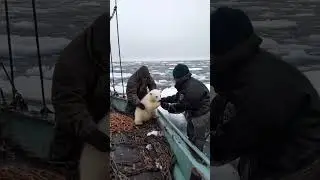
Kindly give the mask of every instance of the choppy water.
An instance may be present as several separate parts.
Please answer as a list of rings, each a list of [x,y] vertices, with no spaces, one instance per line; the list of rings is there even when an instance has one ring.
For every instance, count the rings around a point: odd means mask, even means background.
[[[250,1],[246,0],[232,1],[226,1],[218,0],[210,2],[212,9],[222,5],[227,5],[232,7],[244,9],[248,13],[256,28],[257,33],[264,38],[263,47],[282,56],[287,61],[299,66],[304,70],[314,70],[306,73],[320,92],[319,68],[320,30],[320,17],[319,0],[300,0],[294,1],[268,0]],[[100,0],[93,1],[77,0],[79,1],[66,0],[60,1],[54,0],[48,1],[40,0],[36,2],[39,25],[40,41],[40,49],[44,65],[45,87],[45,95],[50,98],[51,78],[53,70],[53,65],[59,53],[69,42],[73,38],[108,8],[108,1]],[[34,98],[40,98],[41,93],[40,89],[39,72],[37,67],[36,50],[33,25],[31,1],[23,0],[14,0],[9,2],[9,13],[11,22],[12,40],[16,77],[16,82],[18,89],[23,89],[22,93]],[[139,67],[143,64],[147,65],[158,85],[163,88],[173,85],[172,76],[172,68],[180,61],[171,61],[167,62],[149,62],[139,63],[137,62],[123,63],[124,86],[128,77]],[[5,24],[4,1],[1,1],[0,8],[0,55],[7,66],[8,64],[8,53]],[[186,63],[190,68],[195,77],[205,83],[209,83],[209,61],[191,61]],[[121,91],[122,85],[120,77],[120,69],[119,64],[115,64],[115,85]],[[5,81],[4,71],[0,70],[0,87],[10,90],[9,83]]]
[[[40,49],[43,61],[45,66],[52,66],[54,63],[59,53],[69,41],[85,28],[91,24],[93,20],[107,10],[109,1],[101,0],[88,1],[82,0],[49,0],[38,0],[36,3],[36,8],[40,41]],[[22,75],[27,69],[37,65],[36,52],[36,45],[32,11],[32,5],[30,0],[8,0],[8,6],[12,39],[12,45],[15,64],[17,73]],[[0,1],[0,55],[7,65],[8,53],[6,25],[4,1]]]
[[[201,81],[206,84],[210,84],[210,77],[209,60],[205,61],[186,61],[180,60],[182,61],[171,61],[151,62],[153,61],[147,62],[122,62],[122,69],[123,73],[122,75],[124,82],[125,87],[128,79],[135,71],[143,65],[146,65],[149,69],[151,75],[154,79],[158,87],[162,89],[170,87],[174,85],[173,77],[172,73],[173,69],[178,63],[182,63],[187,65],[193,77]],[[111,79],[110,84],[112,87],[113,83],[113,76],[114,78],[114,83],[117,91],[121,94],[122,90],[121,71],[119,63],[114,63],[114,72],[112,75],[112,66],[110,69],[110,75]]]
[[[244,10],[248,15],[252,21],[257,33],[264,38],[263,47],[282,56],[287,61],[293,64],[301,66],[320,64],[320,0],[260,0],[256,1],[252,0],[235,0],[231,1],[225,0],[218,0],[216,1],[211,1],[212,10],[220,6],[227,6]]]

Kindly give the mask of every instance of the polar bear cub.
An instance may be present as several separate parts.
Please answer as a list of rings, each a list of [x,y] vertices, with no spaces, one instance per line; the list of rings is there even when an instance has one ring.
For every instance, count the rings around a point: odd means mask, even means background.
[[[151,118],[156,117],[156,109],[160,106],[161,94],[161,90],[156,89],[152,89],[147,95],[145,95],[140,102],[145,106],[145,109],[143,111],[141,108],[137,107],[135,110],[135,117],[134,121],[135,125],[142,125],[144,121],[149,121]]]

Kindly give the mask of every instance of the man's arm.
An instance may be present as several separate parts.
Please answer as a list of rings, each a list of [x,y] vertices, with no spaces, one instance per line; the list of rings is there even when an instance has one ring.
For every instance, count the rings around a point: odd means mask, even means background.
[[[176,114],[184,112],[186,110],[191,108],[188,102],[188,97],[184,97],[184,92],[182,91],[175,95],[167,97],[163,100],[162,101],[162,105],[160,105],[170,113],[172,113]],[[179,99],[182,95],[183,97],[180,99]]]
[[[162,102],[169,103],[176,103],[178,101],[177,97],[177,93],[171,96],[168,96],[164,98],[161,99]]]
[[[236,116],[221,126],[216,130],[221,132],[211,136],[211,158],[215,161],[223,161],[231,156],[236,157],[251,152],[249,151],[262,145],[266,140],[274,138],[276,139],[282,132],[287,120],[291,118],[293,112],[297,112],[299,105],[299,98],[295,97],[278,98],[282,95],[275,90],[272,90],[276,93],[267,92],[265,96],[260,94],[265,91],[265,87],[249,87],[235,93],[235,105],[237,109]]]
[[[210,110],[211,115],[210,126],[211,131],[215,131],[218,125],[222,125],[223,121],[223,117],[225,109],[227,102],[226,98],[218,94],[213,98],[213,99],[210,106],[211,108],[211,112]]]
[[[148,87],[150,91],[157,88],[156,84],[153,78],[150,76],[148,79]]]
[[[92,145],[101,151],[108,151],[110,147],[110,141],[109,137],[97,129],[97,127],[88,111],[86,101],[84,98],[87,94],[88,85],[89,86],[93,84],[91,83],[95,67],[89,56],[87,42],[87,35],[88,29],[72,41],[64,50],[61,54],[60,58],[55,67],[52,85],[52,102],[55,110],[57,123],[86,142]]]
[[[127,83],[127,91],[126,89],[127,97],[128,101],[133,103],[134,105],[138,105],[140,102],[140,100],[137,95],[137,82],[135,78],[133,77],[129,78],[129,79]]]

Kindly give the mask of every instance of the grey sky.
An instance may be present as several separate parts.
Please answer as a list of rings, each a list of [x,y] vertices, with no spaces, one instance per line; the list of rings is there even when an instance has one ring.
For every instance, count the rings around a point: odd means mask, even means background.
[[[118,10],[121,52],[123,60],[159,60],[205,59],[209,59],[209,50],[210,24],[209,20],[210,16],[210,0],[118,0]],[[116,25],[116,20],[114,16],[111,22],[111,34],[110,34],[113,58],[118,62],[118,55]],[[111,0],[110,7],[112,12],[115,0]]]

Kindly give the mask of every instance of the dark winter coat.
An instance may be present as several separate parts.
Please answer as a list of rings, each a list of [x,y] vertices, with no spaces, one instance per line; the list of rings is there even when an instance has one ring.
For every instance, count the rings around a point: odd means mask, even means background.
[[[259,48],[262,41],[259,37],[254,34],[244,42],[224,55],[214,58],[211,63],[211,82],[216,92],[226,100],[220,100],[221,104],[229,101],[236,107],[236,116],[220,127],[220,132],[215,135],[211,136],[211,158],[215,161],[222,161],[231,157],[241,157],[241,164],[249,165],[250,171],[249,179],[262,179],[267,177],[276,178],[283,177],[296,171],[306,167],[315,160],[320,158],[320,99],[318,94],[307,78],[296,68],[290,65],[274,55],[264,50]],[[211,112],[218,111],[214,109],[222,106],[217,104],[213,107]],[[215,114],[211,113],[211,119],[214,120]],[[240,165],[240,173],[244,171]],[[314,171],[320,171],[319,168]]]
[[[139,104],[141,99],[148,93],[148,89],[150,90],[155,89],[157,88],[155,82],[151,76],[147,67],[146,66],[142,66],[128,79],[126,91],[128,101],[133,105],[137,105]]]
[[[181,78],[176,81],[175,87],[178,91],[175,95],[167,97],[162,99],[163,102],[172,103],[173,103],[170,107],[170,112],[173,113],[179,113],[186,112],[186,113],[190,118],[194,117],[198,117],[205,114],[210,111],[210,93],[207,87],[200,81],[192,77],[191,78],[191,73],[188,73],[188,74]]]
[[[94,21],[92,25],[70,42],[70,43],[62,52],[56,64],[53,75],[52,92],[52,101],[55,111],[55,117],[56,123],[54,140],[52,148],[52,157],[54,160],[69,161],[74,161],[78,160],[84,142],[89,143],[101,151],[107,151],[110,146],[109,141],[109,137],[97,129],[97,124],[106,114],[109,109],[109,55],[110,51],[109,34],[109,13],[105,13]]]

